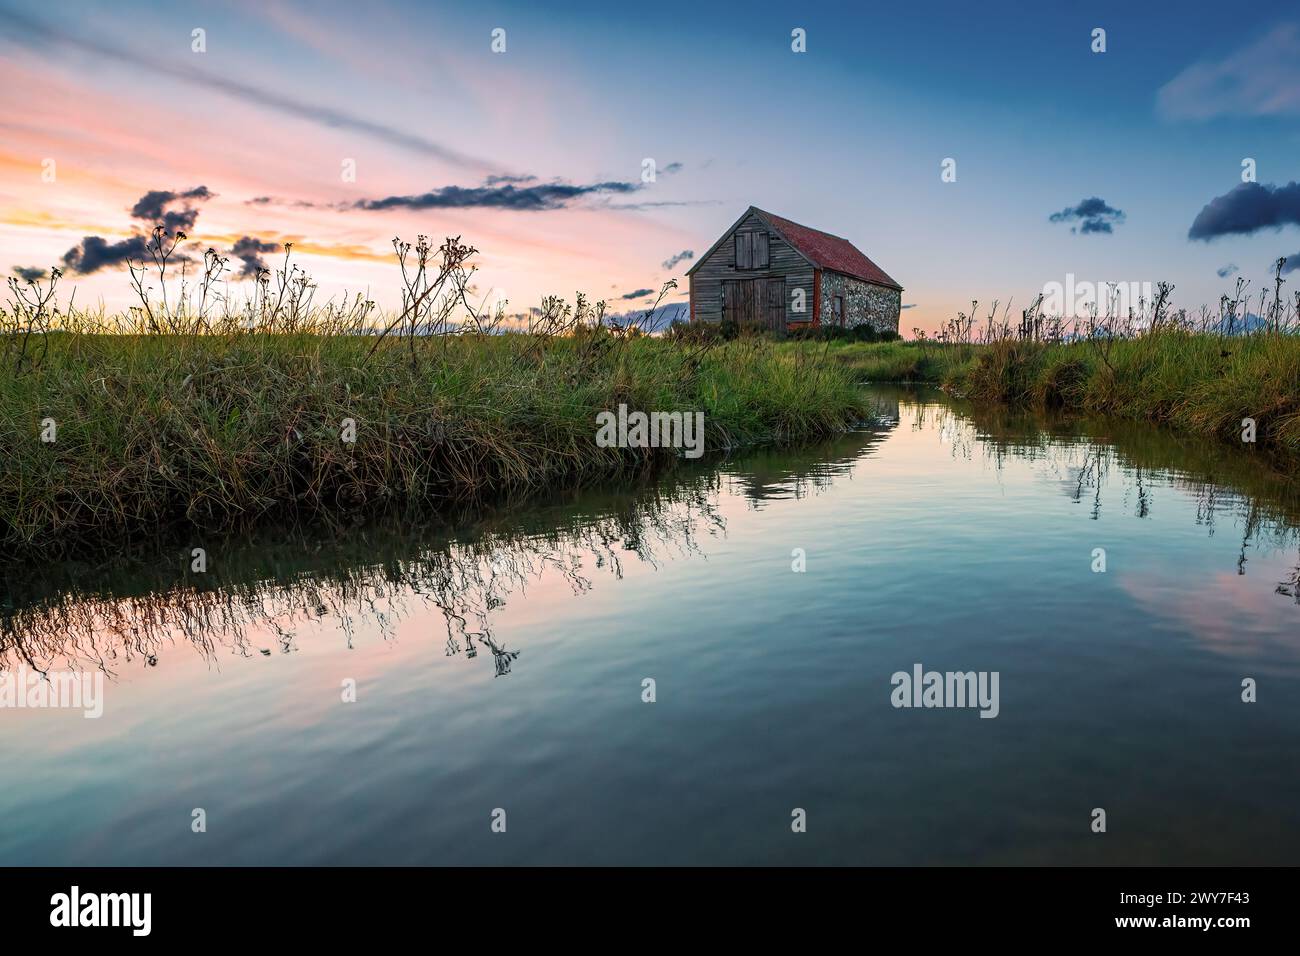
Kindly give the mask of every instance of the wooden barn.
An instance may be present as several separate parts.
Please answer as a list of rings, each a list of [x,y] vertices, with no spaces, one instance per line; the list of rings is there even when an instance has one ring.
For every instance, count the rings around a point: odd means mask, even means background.
[[[691,322],[734,321],[741,324],[761,324],[777,331],[811,325],[835,325],[848,328],[868,323],[878,331],[898,332],[902,287],[849,241],[787,220],[751,206],[688,271]]]

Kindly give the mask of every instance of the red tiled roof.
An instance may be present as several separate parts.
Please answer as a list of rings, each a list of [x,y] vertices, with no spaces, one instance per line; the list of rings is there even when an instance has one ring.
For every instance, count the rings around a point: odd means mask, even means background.
[[[839,272],[879,285],[901,290],[901,286],[847,240],[799,224],[755,208],[754,210],[789,241],[799,252],[819,267]]]

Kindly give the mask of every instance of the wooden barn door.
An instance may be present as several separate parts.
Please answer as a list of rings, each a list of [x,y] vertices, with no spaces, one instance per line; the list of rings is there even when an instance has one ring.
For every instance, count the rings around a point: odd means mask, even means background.
[[[743,326],[753,323],[756,317],[755,302],[755,280],[738,280],[730,279],[723,281],[724,311],[724,319]]]
[[[786,284],[784,278],[770,278],[766,280],[764,319],[769,329],[780,332],[785,330],[786,311],[785,306],[785,288]]]
[[[741,283],[737,280],[728,280],[722,281],[723,305],[723,321],[731,323],[739,323],[741,318],[739,310],[740,298],[739,287]]]
[[[757,278],[740,280],[736,279],[723,280],[724,319],[743,326],[760,325],[779,331],[785,329],[785,278]]]

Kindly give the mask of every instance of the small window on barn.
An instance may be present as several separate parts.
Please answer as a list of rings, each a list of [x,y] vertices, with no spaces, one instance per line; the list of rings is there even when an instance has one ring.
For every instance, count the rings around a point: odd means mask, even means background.
[[[737,269],[766,269],[769,265],[769,244],[767,232],[736,232],[735,237],[735,261]]]
[[[843,297],[838,295],[833,297],[833,325],[843,327],[845,322],[844,305],[844,301]]]
[[[735,236],[735,261],[737,269],[747,269],[752,268],[753,254],[752,233],[737,232]]]

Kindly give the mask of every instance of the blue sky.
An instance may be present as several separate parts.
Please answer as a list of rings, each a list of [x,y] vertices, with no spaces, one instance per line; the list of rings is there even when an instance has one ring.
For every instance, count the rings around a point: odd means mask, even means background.
[[[56,261],[90,233],[120,244],[138,227],[126,211],[145,191],[210,188],[193,227],[198,242],[295,241],[327,293],[363,286],[382,300],[397,284],[384,259],[391,236],[462,234],[483,251],[482,289],[524,309],[548,293],[586,292],[628,306],[623,296],[683,275],[690,259],[665,270],[663,263],[686,249],[700,254],[750,203],[850,239],[906,287],[903,326],[935,327],[972,299],[1027,302],[1050,281],[1174,282],[1177,306],[1214,305],[1235,279],[1216,272],[1232,264],[1258,288],[1272,259],[1300,252],[1300,230],[1282,193],[1260,192],[1280,209],[1280,224],[1193,242],[1187,231],[1204,206],[1240,186],[1243,158],[1255,159],[1259,185],[1280,187],[1300,177],[1300,7],[1258,2],[1229,13],[1208,4],[795,4],[791,3],[523,4],[184,4],[27,4],[0,0],[0,133],[0,269]],[[522,210],[474,193],[491,175],[521,178],[520,186],[628,184],[628,192],[596,190]],[[1048,218],[1093,197],[1122,212],[1105,232],[1080,232],[1080,221]],[[112,305],[127,291],[121,271],[106,267],[76,279]],[[41,161],[58,159],[58,182],[40,180]],[[356,182],[339,182],[339,162],[356,159]],[[794,28],[807,30],[807,53],[790,50]],[[655,183],[640,183],[646,157],[659,166]],[[206,52],[190,50],[194,27],[206,30]],[[1106,30],[1106,52],[1092,53],[1092,30]],[[956,181],[939,178],[944,158],[956,160]],[[489,49],[497,28],[506,30],[504,54]]]

